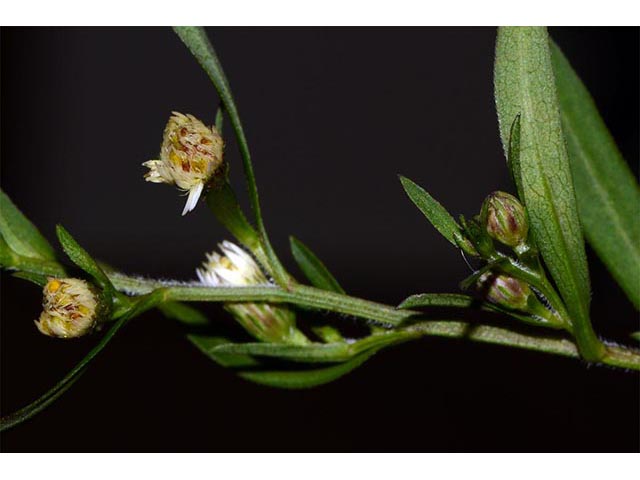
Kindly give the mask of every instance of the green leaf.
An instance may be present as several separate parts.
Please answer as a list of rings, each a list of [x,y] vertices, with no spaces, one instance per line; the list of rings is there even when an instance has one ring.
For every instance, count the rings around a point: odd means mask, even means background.
[[[460,227],[454,219],[443,206],[432,197],[422,188],[407,178],[400,175],[399,177],[405,191],[411,200],[425,216],[434,227],[451,243],[455,246],[459,246],[455,239],[460,235],[461,231]]]
[[[318,257],[305,245],[291,235],[290,240],[291,249],[293,256],[301,270],[313,286],[321,289],[345,294],[344,290]]]
[[[376,353],[376,350],[370,350],[357,356],[346,362],[320,368],[301,370],[268,370],[246,371],[238,373],[241,377],[252,382],[272,387],[288,389],[304,389],[319,386],[333,381],[345,375],[358,367]]]
[[[249,355],[256,357],[274,357],[295,362],[312,363],[325,363],[344,362],[366,351],[373,349],[379,349],[411,338],[416,335],[405,331],[398,331],[373,335],[351,343],[341,342],[326,344],[317,343],[308,345],[294,345],[271,343],[230,343],[213,348],[214,353]]]
[[[210,323],[207,317],[197,309],[184,303],[173,301],[169,301],[159,305],[158,309],[168,318],[175,320],[190,326],[202,326],[209,325]]]
[[[11,250],[22,256],[44,260],[55,261],[55,255],[51,246],[38,230],[20,211],[6,194],[0,189],[0,233]]]
[[[551,42],[551,54],[560,104],[561,119],[572,171],[579,213],[586,238],[635,306],[640,310],[640,222],[638,216],[640,201],[640,189],[633,174],[621,155],[590,94],[557,45]]]
[[[511,127],[509,138],[509,145],[507,158],[508,166],[518,193],[519,200],[524,203],[524,195],[522,183],[522,174],[520,160],[520,114],[518,114],[515,119]]]
[[[234,368],[240,377],[253,382],[274,387],[292,389],[311,388],[334,380],[348,373],[363,363],[380,349],[415,337],[416,333],[403,331],[371,336],[350,344],[345,343],[335,344],[317,344],[302,346],[255,343],[233,343],[222,337],[199,335],[189,335],[188,337],[202,352],[221,366]],[[322,366],[300,368],[300,363],[277,368],[261,362],[255,357],[274,357],[284,361],[292,362],[315,363]]]
[[[230,86],[218,57],[203,27],[173,27],[176,33],[200,64],[212,81],[227,113],[236,136],[242,158],[250,201],[260,236],[274,276],[280,283],[286,283],[288,278],[286,272],[280,263],[269,241],[262,217],[256,181],[249,148],[235,102],[231,92]]]
[[[258,366],[259,362],[248,355],[231,353],[217,352],[216,347],[227,344],[234,344],[224,337],[193,334],[186,336],[201,352],[220,365],[227,368],[242,368]]]
[[[36,273],[26,272],[18,271],[20,272],[13,273],[12,276],[18,278],[28,281],[40,287],[44,287],[48,281],[47,277],[41,274]]]
[[[570,168],[561,127],[558,102],[550,56],[548,34],[544,27],[504,27],[499,29],[496,47],[495,74],[495,95],[503,146],[508,154],[511,128],[517,116],[520,115],[520,151],[519,159],[523,196],[530,221],[533,237],[569,311],[575,335],[583,356],[588,360],[596,360],[603,354],[604,348],[595,335],[589,320],[590,287],[584,243],[576,205]]]
[[[549,328],[560,328],[556,325],[552,325],[546,320],[539,317],[517,312],[492,303],[479,300],[467,295],[459,294],[428,294],[427,293],[413,295],[404,300],[397,308],[410,309],[433,308],[435,307],[448,308],[473,309],[502,314],[509,316],[527,324]]]
[[[215,125],[216,129],[221,136],[223,133],[224,110],[224,105],[222,104],[221,103],[216,113],[215,121]]]
[[[468,295],[458,294],[416,294],[405,299],[397,308],[406,309],[429,307],[453,307],[466,308],[470,307],[477,301]]]
[[[631,334],[630,333],[630,337],[638,341],[640,341],[640,331],[636,332],[635,332]]]
[[[59,240],[65,252],[74,263],[92,277],[99,286],[103,288],[108,296],[112,297],[115,291],[109,279],[102,269],[92,257],[81,247],[64,227],[57,225],[56,230]]]

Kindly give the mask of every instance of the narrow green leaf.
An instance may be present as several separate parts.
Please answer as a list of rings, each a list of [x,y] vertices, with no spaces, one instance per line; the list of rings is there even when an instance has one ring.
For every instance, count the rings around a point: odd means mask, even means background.
[[[509,144],[507,160],[509,169],[511,173],[513,181],[517,190],[519,199],[524,203],[524,195],[522,183],[522,172],[520,160],[520,114],[518,114],[515,119],[511,127],[509,139]]]
[[[467,295],[459,294],[416,294],[405,299],[398,307],[402,309],[422,308],[427,307],[451,307],[468,308],[478,301]]]
[[[561,119],[568,150],[575,188],[579,215],[587,239],[636,308],[640,310],[640,188],[629,167],[622,157],[590,94],[557,45],[551,42],[551,54],[560,104]]]
[[[297,362],[310,363],[328,363],[348,361],[355,356],[372,349],[379,349],[411,338],[416,335],[405,331],[397,331],[374,335],[365,338],[351,343],[342,342],[327,344],[293,345],[270,343],[240,343],[236,344],[230,343],[213,348],[213,353],[238,354],[257,356],[274,357]]]
[[[6,194],[0,189],[0,234],[4,239],[7,245],[16,253],[23,256],[44,260],[55,261],[55,255],[51,246],[38,230],[20,211]]]
[[[170,301],[161,304],[158,308],[166,317],[190,326],[202,326],[209,325],[210,323],[207,317],[199,310],[187,304],[180,302]]]
[[[371,336],[352,344],[327,345],[319,344],[304,346],[283,345],[279,344],[246,343],[236,344],[222,337],[199,335],[189,335],[188,337],[202,352],[221,366],[233,368],[241,378],[260,384],[278,388],[295,389],[310,388],[330,382],[348,373],[359,366],[379,350],[387,346],[415,337],[416,333],[403,331]],[[276,368],[262,363],[254,357],[274,357],[285,361],[311,363],[317,363],[317,366],[300,369],[300,365]]]
[[[313,286],[322,289],[345,294],[344,290],[318,257],[305,245],[295,237],[291,236],[290,241],[291,249],[293,256],[301,270]]]
[[[55,260],[44,260],[40,258],[30,257],[21,255],[11,249],[0,234],[0,267],[11,270],[17,270],[22,272],[43,275],[56,276],[61,277],[66,275],[64,267]]]
[[[541,326],[547,328],[560,328],[549,324],[549,322],[537,316],[532,316],[514,311],[489,302],[480,301],[470,296],[459,294],[417,294],[409,297],[402,302],[397,308],[410,309],[432,308],[436,307],[445,308],[475,309],[495,313],[503,314],[530,325]]]
[[[523,196],[531,224],[531,232],[571,316],[575,335],[584,357],[589,360],[596,360],[603,354],[604,348],[593,332],[589,319],[590,286],[583,238],[578,216],[570,168],[561,127],[558,102],[549,49],[549,41],[546,29],[537,27],[504,27],[499,29],[496,47],[495,74],[495,95],[503,147],[508,154],[511,128],[517,116],[520,115],[520,164]]]
[[[252,382],[272,387],[288,389],[304,389],[319,386],[333,381],[345,375],[358,367],[376,353],[376,350],[370,350],[355,357],[348,361],[326,367],[302,370],[265,370],[245,371],[238,374],[243,378]]]
[[[24,272],[18,271],[20,272],[13,273],[12,276],[18,278],[28,281],[40,287],[44,287],[48,281],[47,277],[41,274],[36,273]]]
[[[101,287],[112,297],[114,292],[114,289],[108,277],[94,259],[81,247],[64,227],[57,225],[56,230],[59,240],[65,252],[74,263],[88,274],[93,277],[97,284]]]
[[[218,132],[221,136],[223,133],[224,111],[224,105],[222,104],[221,103],[216,113],[215,122],[215,126],[218,131]]]
[[[262,217],[256,181],[249,148],[235,102],[231,92],[230,86],[218,57],[203,27],[173,27],[176,33],[200,64],[212,81],[228,115],[237,139],[242,158],[250,201],[259,233],[275,279],[282,283],[286,283],[288,279],[286,272],[280,263],[269,241]]]
[[[443,206],[432,197],[422,188],[407,178],[400,175],[399,177],[405,191],[411,200],[425,216],[434,227],[451,243],[457,247],[456,237],[460,235],[461,231],[460,227],[454,219]]]
[[[245,368],[258,366],[259,362],[248,355],[244,354],[227,353],[223,352],[218,352],[214,349],[219,346],[228,344],[232,345],[234,344],[224,337],[194,334],[186,336],[198,349],[213,361],[226,368]]]

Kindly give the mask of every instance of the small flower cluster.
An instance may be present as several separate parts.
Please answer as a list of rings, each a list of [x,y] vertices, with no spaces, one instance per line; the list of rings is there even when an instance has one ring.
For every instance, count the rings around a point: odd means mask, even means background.
[[[73,338],[85,335],[93,331],[98,322],[98,310],[99,300],[94,290],[86,281],[73,278],[60,279],[56,278],[49,278],[43,290],[43,312],[35,323],[39,331],[48,336],[62,338]]]
[[[149,168],[144,178],[149,182],[173,184],[182,190],[188,193],[188,198],[182,213],[184,215],[194,209],[202,193],[214,174],[220,170],[223,165],[223,140],[214,125],[210,129],[194,116],[174,112],[165,128],[160,154],[160,159],[147,161],[143,165]]]
[[[236,245],[228,241],[224,241],[218,246],[222,254],[215,252],[209,253],[201,268],[196,270],[197,276],[204,285],[212,287],[239,286],[251,286],[270,285],[269,281],[256,261],[246,252]],[[244,328],[249,333],[259,340],[267,342],[307,343],[307,338],[295,327],[295,313],[290,309],[283,306],[277,306],[266,303],[226,303],[225,307]]]
[[[529,243],[529,226],[526,211],[517,198],[505,192],[498,191],[492,193],[484,200],[480,214],[465,226],[468,239],[473,245],[478,255],[488,262],[505,259],[505,255],[497,252],[494,242],[510,249],[522,260],[521,255],[526,252],[533,252]],[[477,277],[476,286],[483,294],[486,300],[502,308],[527,314],[533,318],[545,323],[557,323],[557,319],[551,311],[541,303],[529,284],[504,272],[498,267]],[[533,257],[537,265],[537,254],[533,253]]]

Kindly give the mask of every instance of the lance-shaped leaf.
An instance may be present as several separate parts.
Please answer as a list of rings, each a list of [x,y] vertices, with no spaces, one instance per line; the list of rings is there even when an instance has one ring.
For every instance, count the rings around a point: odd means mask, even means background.
[[[233,344],[231,341],[223,337],[197,334],[192,334],[187,337],[199,350],[212,360],[224,367],[229,368],[238,368],[255,367],[259,365],[259,362],[248,355],[244,354],[240,354],[219,352],[215,350],[217,346]]]
[[[309,363],[337,363],[347,361],[360,354],[372,349],[379,349],[415,337],[415,333],[404,331],[396,331],[377,334],[352,342],[337,342],[328,344],[316,343],[308,345],[293,345],[270,343],[244,343],[220,345],[212,349],[214,353],[237,354],[250,355],[256,357],[273,357],[296,362]]]
[[[377,352],[375,350],[370,350],[357,356],[346,362],[331,365],[325,367],[301,370],[281,370],[275,369],[271,370],[267,369],[259,371],[245,371],[238,374],[243,378],[252,382],[272,387],[288,389],[303,389],[316,387],[336,380],[341,377],[349,373],[361,365]]]
[[[65,252],[74,263],[92,277],[100,287],[104,289],[111,297],[115,291],[111,282],[100,266],[88,253],[85,249],[81,247],[66,229],[58,224],[56,231],[59,240]]]
[[[290,239],[291,250],[294,258],[302,271],[312,285],[318,288],[331,291],[338,293],[346,293],[340,285],[319,258],[305,245],[293,236]]]
[[[598,359],[604,350],[592,329],[589,318],[590,287],[584,243],[576,205],[570,168],[562,131],[557,97],[549,49],[549,41],[546,29],[541,27],[505,27],[499,29],[496,48],[495,71],[495,95],[503,146],[508,156],[512,126],[516,118],[520,115],[519,160],[523,195],[531,225],[531,231],[538,247],[570,313],[575,335],[584,357],[590,360]]]
[[[467,295],[459,294],[426,294],[415,294],[405,299],[398,307],[402,309],[422,308],[427,307],[442,307],[465,308],[471,307],[478,301]]]
[[[5,193],[0,190],[0,234],[10,249],[19,255],[32,258],[49,261],[55,261],[55,255],[51,246],[38,230],[22,213]]]
[[[551,43],[551,54],[560,104],[563,131],[566,140],[573,177],[579,213],[586,238],[635,306],[640,310],[640,188],[629,167],[622,157],[612,137],[602,119],[590,94],[557,45]]]
[[[460,235],[461,229],[455,220],[443,206],[438,202],[422,188],[406,177],[400,175],[399,177],[405,191],[411,200],[425,216],[434,227],[453,245],[457,246],[456,238]]]
[[[240,377],[253,382],[278,388],[295,389],[315,387],[335,380],[355,369],[382,348],[416,337],[416,332],[400,331],[371,336],[352,343],[316,344],[303,346],[276,344],[252,343],[233,343],[222,337],[199,335],[187,336],[202,352],[221,366],[233,368]],[[262,362],[269,357],[285,362],[275,368],[271,362]],[[314,364],[304,366],[300,364]]]

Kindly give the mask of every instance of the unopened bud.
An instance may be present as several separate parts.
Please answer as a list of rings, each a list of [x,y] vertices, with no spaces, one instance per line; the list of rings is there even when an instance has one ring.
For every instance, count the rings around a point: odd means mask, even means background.
[[[527,310],[530,298],[533,293],[527,284],[515,278],[504,275],[487,274],[480,278],[479,285],[486,290],[486,298],[493,303],[514,310]]]
[[[86,281],[73,278],[60,279],[51,277],[43,289],[43,310],[36,325],[40,332],[48,336],[62,338],[73,338],[83,336],[93,331],[98,322],[99,298],[94,289]]]
[[[489,195],[485,200],[482,207],[481,217],[489,236],[498,241],[510,247],[515,247],[526,241],[528,232],[528,223],[526,213],[523,206],[516,197],[505,192],[498,191]]]
[[[193,116],[174,112],[165,127],[159,160],[150,160],[142,164],[150,169],[145,175],[145,180],[151,182],[173,184],[188,194],[188,198],[182,213],[184,215],[194,209],[203,190],[214,174],[223,167],[223,140],[214,125],[210,129]]]
[[[264,342],[308,343],[307,338],[295,327],[295,312],[284,306],[278,306],[266,303],[226,303],[225,307],[244,328],[249,333],[256,338]],[[219,246],[222,255],[216,252],[209,253],[202,267],[196,270],[197,276],[203,284],[212,287],[235,286],[247,286],[270,285],[269,281],[255,260],[246,252],[236,245],[228,241],[224,241]]]

